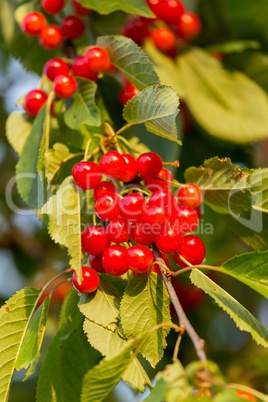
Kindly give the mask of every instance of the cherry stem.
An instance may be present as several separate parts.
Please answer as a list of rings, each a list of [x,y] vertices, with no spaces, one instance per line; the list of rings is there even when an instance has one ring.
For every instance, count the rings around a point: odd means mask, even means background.
[[[163,162],[161,163],[165,166],[172,166],[176,168],[177,168],[181,165],[180,164],[178,160],[177,160],[173,162]]]
[[[87,143],[86,146],[84,154],[84,159],[82,160],[87,161],[88,157],[88,153],[90,145],[91,145],[92,139],[93,138],[90,138]]]
[[[158,261],[162,276],[169,294],[172,303],[174,307],[178,317],[180,326],[184,327],[190,338],[195,348],[197,355],[201,362],[206,362],[207,358],[204,349],[204,345],[205,343],[203,339],[201,339],[197,333],[188,319],[183,309],[173,286],[171,281],[171,277],[167,277],[166,271],[163,267],[165,263],[158,248],[154,242],[152,245],[151,245],[155,260]]]
[[[186,272],[191,271],[196,268],[202,269],[206,269],[214,271],[219,272],[219,266],[213,266],[202,264],[198,265],[193,265],[186,267],[188,268],[183,268],[178,271],[174,272],[175,271],[170,271],[172,276],[174,277],[182,274]],[[181,259],[181,256],[180,257]]]
[[[129,124],[127,124],[125,125],[116,132],[115,131],[115,136],[119,135],[120,134],[126,130],[132,125]]]
[[[264,402],[268,402],[268,396],[252,388],[241,384],[232,383],[227,385],[227,388],[229,388],[243,391],[252,395]]]
[[[153,265],[157,265],[159,266],[161,265],[164,269],[166,271],[166,275],[168,276],[172,275],[171,273],[172,271],[165,265],[167,264],[162,264],[162,263],[158,261],[154,261],[151,265],[152,268]]]

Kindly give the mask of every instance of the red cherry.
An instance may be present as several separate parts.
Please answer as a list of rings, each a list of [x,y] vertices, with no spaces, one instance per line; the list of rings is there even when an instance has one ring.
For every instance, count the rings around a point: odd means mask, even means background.
[[[97,81],[98,77],[98,73],[92,72],[94,71],[89,70],[85,57],[81,56],[78,56],[74,61],[72,68],[73,74],[78,77],[80,77],[93,81]]]
[[[90,15],[93,11],[90,9],[85,7],[77,0],[73,0],[72,3],[73,8],[76,13],[82,16]]]
[[[161,256],[164,261],[165,264],[169,269],[170,265],[169,259],[167,255],[163,252],[161,252]],[[154,264],[152,267],[151,271],[156,273],[160,275],[162,278],[162,276],[160,268],[158,264]],[[154,260],[155,262],[155,257]]]
[[[124,219],[120,217],[119,217],[110,221],[110,222],[106,229],[107,233],[108,236],[111,242],[118,243],[123,243],[129,240],[130,238],[130,231],[128,226],[128,222]]]
[[[134,180],[137,174],[137,163],[135,159],[132,155],[128,154],[122,154],[122,156],[124,159],[126,163],[126,168],[124,172],[123,173],[122,181],[126,183],[131,181]]]
[[[105,228],[102,226],[90,226],[88,227],[82,231],[81,236],[81,242],[83,251],[89,253],[87,254],[98,255],[103,254],[106,248],[110,246],[110,241],[107,235]]]
[[[92,162],[84,161],[82,161],[73,166],[72,173],[74,180],[78,187],[82,188],[84,190],[88,190],[94,188],[96,188],[99,184],[101,180],[102,174],[100,168],[96,163]]]
[[[94,197],[95,201],[104,195],[109,194],[117,194],[118,192],[118,188],[113,182],[109,181],[102,181],[102,182],[98,184],[98,186],[94,188]]]
[[[168,24],[173,24],[177,22],[181,16],[184,11],[184,7],[182,3],[178,0],[147,0],[148,5],[153,12],[156,16],[157,18],[162,20]]]
[[[147,208],[144,208],[141,219],[144,222],[146,222],[152,225],[155,225],[155,233],[157,233],[158,234],[157,230],[159,230],[157,225],[163,225],[168,219],[168,215],[164,207],[158,206],[147,206]]]
[[[119,206],[119,202],[120,198],[115,194],[107,194],[97,199],[95,206],[95,211],[98,217],[103,220],[110,220],[114,219],[118,217],[120,212]]]
[[[95,46],[96,47],[91,47],[88,51],[85,56],[88,64],[89,69],[95,72],[101,72],[109,68],[110,64],[110,58],[109,54],[104,48]]]
[[[135,18],[130,20],[121,28],[120,33],[120,34],[125,36],[131,39],[139,45],[143,42],[145,38],[149,36],[150,32],[149,31],[148,25],[150,22],[150,20],[142,17],[137,17]]]
[[[134,242],[138,244],[144,245],[148,245],[153,243],[154,241],[155,243],[156,235],[154,232],[155,227],[152,225],[146,222],[139,222],[132,226],[131,227],[131,236]],[[159,231],[160,230],[157,230],[157,235]]]
[[[175,45],[175,36],[172,31],[168,28],[164,27],[158,27],[160,28],[156,28],[152,31],[151,32],[150,36],[154,44],[159,50],[164,51],[168,50],[174,47]]]
[[[95,255],[90,255],[88,261],[89,265],[96,271],[100,273],[104,273],[106,272],[104,268],[103,269],[102,260],[102,255],[93,256]]]
[[[120,100],[123,105],[127,104],[126,103],[140,92],[137,87],[130,83],[131,84],[126,85],[126,87],[124,87],[120,93]]]
[[[184,258],[192,265],[198,265],[202,263],[205,257],[206,253],[206,249],[204,244],[202,240],[198,237],[194,235],[188,235],[184,237],[182,242],[180,246],[179,245],[178,253],[176,253],[172,254],[172,257],[176,264],[180,266],[181,267],[186,267],[188,266],[185,262],[180,259],[180,255]]]
[[[157,154],[153,152],[148,152],[140,155],[137,160],[137,164],[138,172],[142,178],[146,179],[155,178],[159,173],[162,168],[162,161],[161,157]]]
[[[199,18],[196,14],[189,12],[184,12],[178,22],[177,29],[179,35],[183,38],[187,40],[193,39],[195,37],[199,34],[202,28],[201,20]]]
[[[196,184],[192,183],[188,183],[184,186],[179,188],[177,195],[179,204],[191,206],[192,208],[196,208],[199,207],[202,201],[202,194],[200,189]]]
[[[126,166],[127,166],[125,160],[122,155],[121,155],[116,151],[109,151],[101,157],[100,162],[100,166],[102,171],[106,176],[111,177],[117,180],[122,180]]]
[[[59,28],[55,25],[50,24],[52,25],[47,25],[42,29],[39,41],[42,46],[46,49],[52,49],[56,48],[60,46],[63,40],[62,34],[60,28]]]
[[[129,268],[134,272],[138,273],[142,273],[147,272],[150,268],[154,258],[153,253],[146,247],[142,245],[139,245],[135,246],[131,246],[131,247],[127,249],[126,256],[126,262]]]
[[[164,209],[166,211],[167,215],[173,215],[177,210],[177,204],[176,199],[173,193],[172,193],[168,190],[164,189],[160,189],[153,192],[148,201],[148,207],[160,207]]]
[[[86,266],[82,266],[82,280],[81,284],[78,283],[77,274],[75,270],[73,274],[72,279],[73,285],[78,292],[83,293],[91,293],[95,291],[98,288],[100,280],[98,275],[96,271],[90,267]]]
[[[41,33],[46,24],[46,19],[44,15],[42,13],[38,12],[29,12],[24,18],[22,22],[21,27],[22,31],[29,35],[39,36]]]
[[[24,102],[24,108],[27,113],[32,117],[36,117],[39,111],[47,100],[48,96],[44,91],[36,89],[34,89],[29,92],[26,96]]]
[[[127,266],[125,255],[126,257],[126,248],[122,246],[118,245],[113,245],[109,247],[104,251],[102,258],[103,267],[105,268],[106,272],[110,274],[115,276],[119,276],[125,274],[129,269],[128,264]]]
[[[173,174],[166,168],[162,167],[162,168],[156,178],[152,179],[146,179],[144,180],[147,188],[152,192],[158,190],[162,188],[163,189],[170,190],[172,186],[171,182],[174,180]]]
[[[254,402],[257,402],[257,400],[255,396],[247,392],[241,390],[237,390],[236,393],[237,396],[242,399]]]
[[[63,21],[62,20],[61,31],[63,36],[68,38],[72,40],[76,39],[80,37],[84,34],[85,28],[84,22],[78,17],[74,15],[70,15],[66,17],[65,17]]]
[[[156,238],[156,244],[159,249],[164,252],[169,253],[173,253],[177,251],[183,240],[183,239],[182,235],[175,230],[171,225],[164,225],[161,230],[159,234]]]
[[[120,208],[121,216],[128,220],[139,220],[141,217],[146,205],[146,201],[142,194],[138,193],[130,193],[125,196],[120,202]]]
[[[60,98],[65,99],[69,98],[73,96],[77,89],[77,83],[74,77],[69,74],[65,74],[65,75],[62,74],[57,76],[54,81],[53,89],[56,95]]]
[[[57,76],[63,74],[68,74],[70,69],[69,65],[64,61],[62,59],[56,58],[54,58],[47,61],[44,66],[44,71],[45,75],[50,79],[48,80],[54,81]]]
[[[182,205],[177,207],[177,211],[171,218],[171,222],[174,228],[182,233],[186,233],[194,231],[197,229],[199,223],[199,219],[196,210],[189,206],[185,205]]]
[[[64,0],[41,0],[41,5],[46,12],[50,14],[56,14],[61,12],[64,6]]]

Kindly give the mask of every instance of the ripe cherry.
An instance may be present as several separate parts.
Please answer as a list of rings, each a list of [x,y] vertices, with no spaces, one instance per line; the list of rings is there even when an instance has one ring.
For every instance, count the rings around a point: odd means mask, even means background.
[[[109,194],[117,194],[118,192],[118,187],[111,181],[103,181],[97,185],[94,189],[94,197],[95,201],[104,195]]]
[[[119,276],[125,274],[129,269],[129,268],[126,262],[126,253],[127,249],[124,247],[120,245],[112,245],[105,250],[103,254],[102,259],[103,266],[106,272],[110,274],[115,276]]]
[[[104,273],[106,272],[104,268],[103,269],[102,260],[102,255],[93,256],[95,255],[90,255],[88,261],[89,265],[96,271],[100,273]]]
[[[131,226],[131,235],[132,239],[135,243],[143,245],[147,245],[152,244],[154,241],[155,243],[156,235],[154,232],[154,225],[152,225],[146,222],[138,222]]]
[[[110,220],[114,219],[118,217],[120,212],[119,206],[119,202],[120,198],[115,194],[107,194],[97,199],[97,200],[95,204],[95,211],[98,217],[103,220]]]
[[[26,96],[24,102],[24,108],[27,113],[32,117],[36,117],[39,111],[47,100],[48,96],[43,90],[35,89],[29,92]]]
[[[56,14],[61,12],[64,6],[64,0],[41,0],[41,5],[46,12],[50,14]]]
[[[24,18],[22,22],[21,27],[22,31],[29,35],[39,36],[41,33],[46,24],[46,19],[45,17],[42,13],[38,12],[29,12]]]
[[[72,6],[75,12],[76,13],[82,16],[90,15],[92,12],[92,10],[83,6],[84,5],[80,4],[79,0],[73,0],[72,2]]]
[[[98,255],[103,254],[106,248],[110,246],[110,241],[107,235],[105,228],[103,226],[99,226],[95,225],[97,226],[90,226],[84,229],[81,234],[81,242],[83,251],[88,253],[89,254],[94,255]]]
[[[85,26],[83,21],[78,17],[74,15],[70,15],[66,17],[65,17],[63,21],[62,20],[61,31],[63,36],[68,38],[72,40],[76,39],[82,36],[85,30]]]
[[[145,38],[149,36],[150,32],[149,31],[148,25],[150,21],[151,20],[141,17],[137,17],[135,18],[130,20],[122,27],[120,31],[121,35],[123,35],[131,39],[139,45],[143,42]]]
[[[189,12],[184,12],[181,16],[178,22],[177,29],[178,34],[183,38],[187,40],[190,40],[197,36],[200,33],[202,26],[201,22],[199,18],[196,14]]]
[[[94,188],[96,188],[99,184],[101,180],[102,174],[100,168],[96,163],[87,161],[82,161],[73,166],[72,173],[74,180],[78,187],[82,188],[84,190],[88,190]]]
[[[174,180],[173,174],[166,168],[162,167],[162,168],[156,178],[152,179],[146,179],[144,180],[147,188],[151,191],[155,191],[160,189],[161,188],[168,190],[170,190],[172,186],[171,182]]]
[[[196,208],[199,207],[202,201],[202,194],[200,189],[196,184],[192,183],[188,183],[184,186],[179,188],[177,195],[179,204],[191,206],[192,208]]]
[[[65,75],[62,74],[57,76],[54,81],[53,89],[56,95],[60,98],[65,99],[69,98],[74,95],[77,89],[77,83],[74,77],[69,74],[65,74]]]
[[[177,0],[147,0],[149,6],[158,19],[162,20],[168,24],[175,24],[179,19],[184,11],[184,7],[181,1]]]
[[[56,58],[54,58],[47,61],[44,66],[44,71],[45,75],[50,79],[48,80],[54,81],[57,76],[63,74],[68,74],[70,69],[69,65],[64,61],[62,59]]]
[[[172,215],[176,212],[177,208],[177,204],[176,199],[173,193],[172,193],[168,190],[161,188],[153,192],[148,201],[148,207],[160,207],[164,209],[168,215]]]
[[[42,29],[39,40],[41,45],[46,49],[52,49],[56,48],[60,46],[63,40],[62,34],[60,28],[55,25],[50,24],[52,25],[47,25]]]
[[[137,160],[137,168],[138,172],[142,178],[146,179],[155,178],[159,173],[162,168],[162,161],[161,157],[157,154],[153,152],[149,152],[141,154]]]
[[[172,31],[168,28],[164,27],[158,27],[160,28],[156,28],[151,32],[150,36],[152,40],[155,45],[159,50],[164,51],[168,50],[174,47],[175,45],[175,36]]]
[[[180,266],[181,267],[186,267],[188,266],[182,259],[181,261],[180,255],[185,259],[192,265],[198,265],[202,263],[204,259],[206,254],[206,250],[205,246],[203,242],[198,236],[192,235],[188,235],[184,237],[182,242],[178,250],[178,254],[176,253],[172,254],[172,257],[176,264]]]
[[[168,215],[164,207],[158,206],[151,206],[147,205],[147,207],[143,209],[141,220],[155,226],[155,231],[159,230],[157,225],[161,226],[163,224],[168,220]]]
[[[182,243],[183,239],[182,235],[175,230],[171,225],[164,225],[161,230],[159,234],[156,238],[156,244],[159,249],[164,252],[169,253],[173,253],[177,251]]]
[[[127,104],[126,103],[140,92],[137,87],[130,83],[124,87],[120,93],[120,100],[123,105]]]
[[[78,77],[80,77],[93,81],[97,81],[98,77],[98,73],[91,71],[88,67],[85,57],[81,56],[79,56],[74,60],[72,68],[73,74]]]
[[[194,231],[198,228],[199,220],[198,215],[195,209],[189,206],[185,205],[181,205],[177,207],[177,212],[172,215],[171,220],[170,220],[174,228],[175,228],[181,232],[179,233],[186,233]]]
[[[94,46],[89,49],[85,56],[88,64],[89,69],[95,72],[100,72],[104,71],[109,68],[110,64],[110,57],[108,53],[105,48]]]
[[[241,390],[237,390],[236,393],[236,395],[240,398],[244,400],[255,402],[257,402],[257,400],[255,396],[247,392]]]
[[[130,238],[130,231],[128,226],[128,222],[124,219],[120,217],[119,217],[110,221],[110,222],[106,229],[107,234],[111,242],[118,243],[123,243],[129,240]]]
[[[127,166],[124,158],[116,151],[109,151],[102,156],[100,160],[100,166],[102,171],[106,176],[111,177],[117,180],[122,180],[124,173],[125,170]]]
[[[138,245],[136,246],[132,246],[127,249],[126,256],[126,262],[128,266],[133,272],[138,273],[143,273],[148,271],[149,270],[154,258],[153,253],[146,247],[142,245]]]
[[[72,279],[73,285],[78,292],[83,293],[91,293],[93,292],[98,288],[100,280],[98,275],[96,271],[92,268],[87,266],[82,266],[82,280],[81,284],[78,283],[77,274],[75,270],[73,274]]]
[[[132,155],[128,154],[122,154],[122,156],[124,159],[126,163],[126,168],[124,172],[123,173],[122,181],[126,183],[132,181],[136,177],[137,173],[137,163],[135,159]]]
[[[125,218],[127,220],[139,220],[141,217],[146,205],[146,201],[142,194],[138,193],[128,193],[120,202],[120,208],[121,216]]]

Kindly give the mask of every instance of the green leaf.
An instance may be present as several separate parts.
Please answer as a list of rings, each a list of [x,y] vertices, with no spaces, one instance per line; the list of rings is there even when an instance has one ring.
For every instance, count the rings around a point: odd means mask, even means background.
[[[9,390],[15,367],[19,354],[22,343],[26,335],[30,319],[32,317],[40,291],[33,288],[24,288],[11,297],[0,309],[0,353],[1,357],[0,374],[0,400],[3,402],[8,402]]]
[[[18,190],[21,196],[26,203],[33,208],[39,209],[44,204],[46,195],[43,181],[37,171],[37,169],[39,158],[39,151],[42,143],[44,132],[44,127],[46,115],[46,107],[43,106],[34,121],[29,135],[26,140],[17,165],[16,166],[17,182]]]
[[[100,14],[109,14],[117,10],[121,10],[127,13],[144,16],[145,17],[154,17],[154,14],[152,13],[144,0],[112,0],[108,2],[104,0],[80,0],[81,4],[87,7],[96,11]]]
[[[119,35],[114,36],[104,36],[97,39],[97,45],[106,49],[110,55],[111,61],[139,90],[141,90],[150,85],[160,84],[159,79],[154,69],[147,56],[140,47],[139,47],[130,39]]]
[[[221,52],[226,54],[235,52],[236,53],[241,53],[248,49],[259,49],[261,46],[259,42],[252,40],[233,40],[227,42],[216,44],[208,47],[207,50],[210,52]]]
[[[112,356],[116,353],[120,353],[121,350],[127,342],[127,340],[121,337],[117,332],[113,332],[99,325],[92,322],[85,318],[84,325],[84,330],[92,347],[100,352],[104,356],[108,358]],[[125,382],[133,388],[140,391],[140,392],[144,392],[146,384],[151,385],[150,380],[138,359],[135,357],[126,370],[122,377]]]
[[[116,288],[109,281],[109,279],[105,279],[102,275],[100,278],[100,284],[97,290],[94,294],[82,295],[79,304],[79,308],[81,312],[86,318],[95,323],[107,328],[114,330],[116,329],[116,323],[119,315],[120,295]]]
[[[222,67],[221,63],[202,50],[197,48],[192,49],[178,57],[178,74],[183,84],[183,92],[180,96],[184,97],[191,112],[197,121],[210,135],[223,140],[238,144],[245,144],[267,138],[268,112],[268,101],[266,93],[256,84],[244,75],[238,72],[229,72]]]
[[[82,254],[81,250],[80,217],[80,199],[78,191],[74,188],[72,176],[68,176],[63,182],[55,195],[53,195],[41,209],[41,213],[49,215],[49,233],[51,237],[55,242],[64,246],[68,249],[68,253],[71,258],[70,261],[70,266],[76,270],[78,276],[81,280],[81,268]]]
[[[220,159],[216,157],[204,161],[203,166],[198,167],[190,167],[184,172],[186,182],[193,182],[197,184],[204,193],[204,202],[219,213],[228,214],[241,214],[242,212],[250,209],[252,205],[252,197],[250,191],[250,184],[247,182],[250,175],[250,171],[240,168],[236,165],[232,164],[231,160],[227,158]]]
[[[113,357],[103,359],[99,364],[99,365],[88,371],[84,378],[83,383],[82,395],[81,400],[84,402],[101,402],[109,394],[119,381],[134,357],[132,351],[133,349],[138,347],[146,334],[142,334],[144,335],[137,338],[137,339],[128,341],[125,346],[121,349],[120,353],[114,354]]]
[[[164,396],[168,387],[167,383],[166,382],[162,377],[161,379],[157,381],[156,385],[152,388],[150,395],[146,398],[145,397],[144,402],[161,402],[164,400]]]
[[[9,142],[15,151],[20,155],[22,151],[26,141],[31,131],[32,123],[27,114],[14,111],[8,117],[6,123],[6,132],[7,138]]]
[[[157,324],[170,322],[170,313],[169,309],[170,299],[163,281],[157,274],[152,273],[148,278],[146,275],[136,275],[129,283],[121,302],[120,309],[121,322],[125,337],[136,336],[143,332],[147,331]],[[154,367],[163,356],[163,351],[166,345],[166,337],[170,329],[164,327],[152,333],[141,348],[140,352],[150,363]]]
[[[3,38],[5,43],[9,43],[13,35],[14,29],[14,17],[13,19],[14,11],[14,6],[11,1],[5,0],[1,0],[0,15],[0,31],[1,35]]]
[[[263,252],[256,252],[246,253],[236,256],[229,260],[219,267],[219,272],[223,272],[237,279],[246,284],[253,289],[268,299],[268,250]]]
[[[76,292],[71,292],[68,297],[68,301],[64,305],[64,312],[62,315],[66,317],[58,331],[54,337],[49,347],[44,361],[42,365],[38,381],[37,392],[37,402],[69,402],[79,401],[82,387],[82,381],[85,374],[96,362],[100,356],[88,343],[82,329],[82,325],[83,317],[77,307],[78,297]]]
[[[82,124],[86,124],[90,126],[96,127],[100,126],[101,122],[101,115],[99,110],[95,103],[95,97],[97,89],[97,83],[86,80],[81,80],[80,90],[74,95],[72,104],[65,113],[65,124],[72,129],[78,129]]]
[[[123,116],[130,126],[143,123],[148,131],[165,138],[177,142],[177,137],[176,118],[178,111],[179,100],[177,94],[172,88],[162,86],[156,87],[148,87],[130,100],[124,107]]]
[[[207,293],[210,297],[214,299],[221,309],[227,313],[233,320],[238,328],[243,331],[249,332],[258,345],[259,344],[265,347],[268,347],[268,332],[250,312],[235,299],[229,294],[205,275],[197,269],[194,269],[191,273],[190,277],[193,284],[200,288]]]
[[[35,368],[40,356],[40,351],[45,331],[48,314],[49,306],[50,299],[47,297],[37,311],[34,312],[32,319],[31,319],[21,347],[19,353],[16,363],[16,370],[21,370],[22,368],[26,368],[30,366],[27,371],[25,375],[24,379],[26,379],[34,372]]]
[[[268,213],[268,170],[267,168],[265,169],[257,169],[253,170],[249,178],[249,182],[251,186],[251,191],[253,195],[253,204],[254,202],[253,208],[256,210],[266,213]]]
[[[48,150],[45,154],[46,176],[49,184],[52,181],[56,174],[59,170],[61,166],[65,161],[67,159],[72,155],[69,150],[69,148],[65,145],[61,143],[54,143],[53,148]]]

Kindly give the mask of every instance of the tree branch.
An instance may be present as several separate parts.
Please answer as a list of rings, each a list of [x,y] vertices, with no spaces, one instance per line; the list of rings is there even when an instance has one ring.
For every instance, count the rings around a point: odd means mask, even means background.
[[[196,350],[196,352],[200,361],[204,362],[208,361],[204,349],[204,344],[205,344],[204,340],[200,338],[191,324],[186,315],[182,307],[171,281],[171,277],[167,277],[166,272],[163,266],[165,263],[158,248],[156,244],[152,244],[151,246],[156,261],[160,262],[159,267],[161,271],[163,279],[170,296],[171,301],[174,307],[178,317],[180,326],[184,326],[186,331],[188,334]]]

